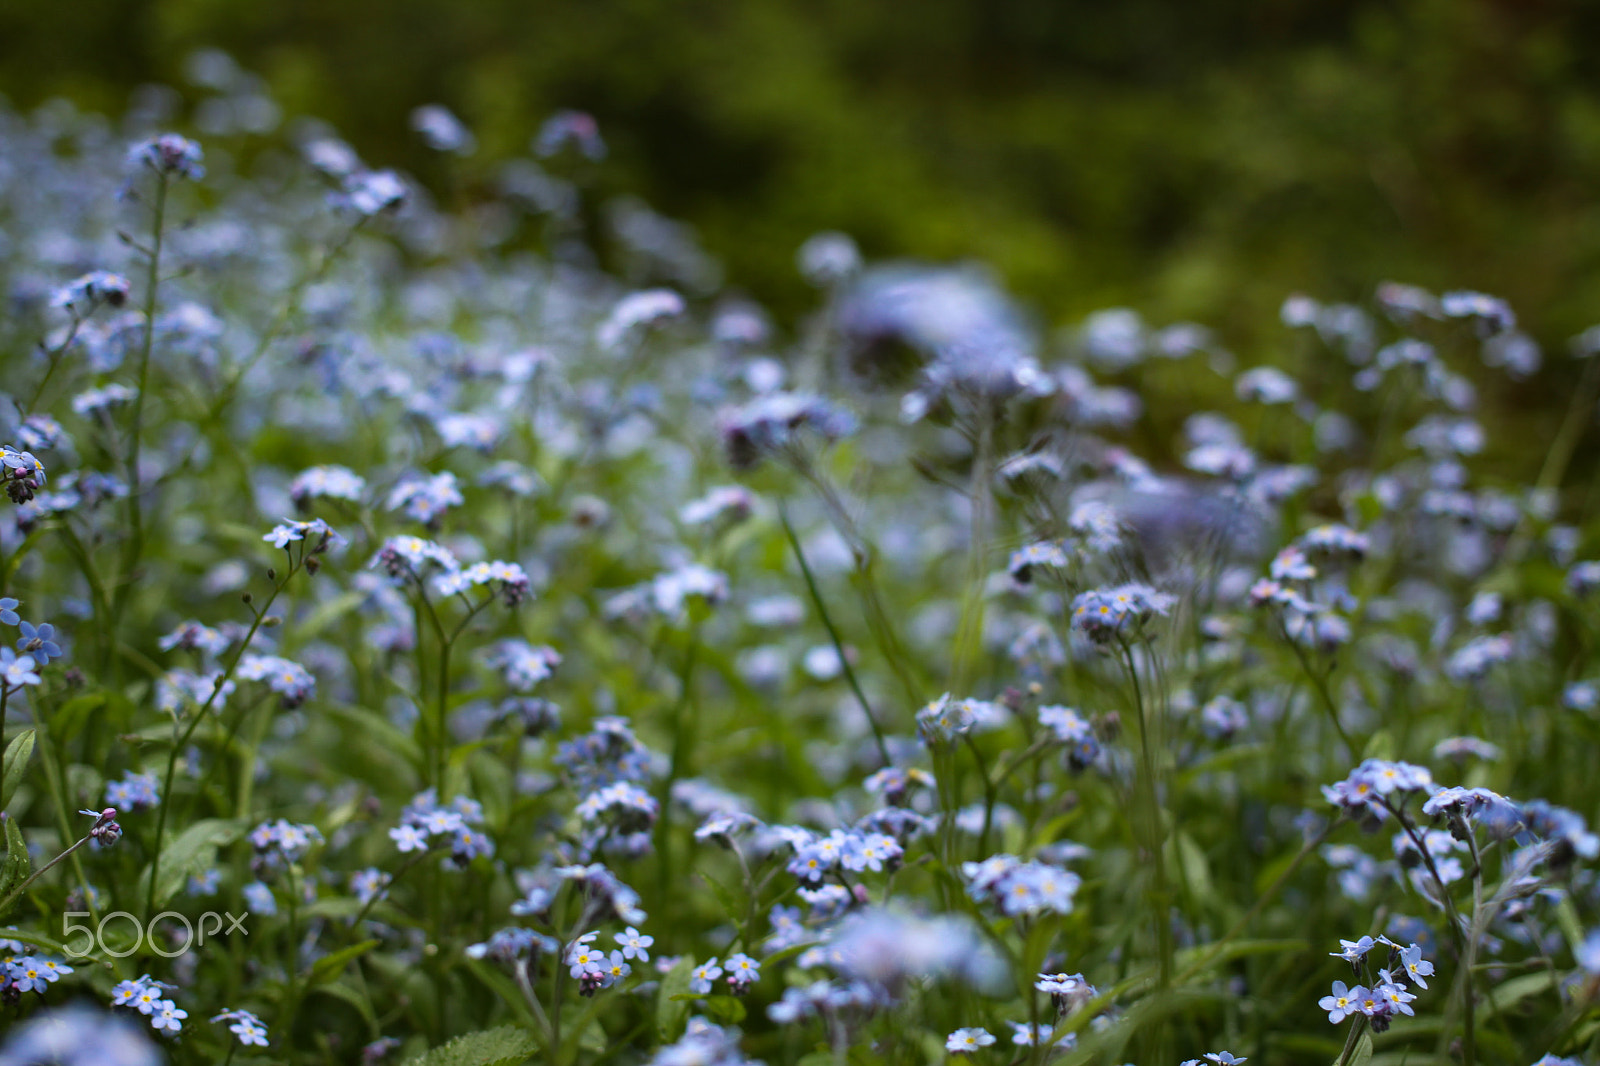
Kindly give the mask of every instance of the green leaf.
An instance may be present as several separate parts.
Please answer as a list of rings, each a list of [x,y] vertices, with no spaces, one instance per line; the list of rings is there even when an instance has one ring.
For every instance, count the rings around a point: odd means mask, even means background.
[[[695,962],[692,956],[685,955],[661,980],[657,996],[656,1017],[657,1028],[664,1043],[676,1041],[681,1033],[689,1010],[689,1002],[678,997],[687,996]]]
[[[1205,853],[1198,843],[1185,831],[1180,831],[1169,841],[1177,867],[1187,889],[1201,906],[1209,908],[1216,906],[1216,896]]]
[[[107,704],[107,694],[104,690],[76,696],[64,703],[51,717],[49,723],[52,735],[58,745],[69,745],[81,732],[95,712]]]
[[[1568,894],[1563,892],[1554,910],[1557,923],[1568,943],[1570,949],[1576,953],[1586,937],[1577,911]]]
[[[301,908],[300,913],[307,917],[317,917],[343,919],[351,919],[366,908],[366,904],[354,896],[331,896],[319,898]]]
[[[1309,946],[1306,941],[1293,939],[1243,939],[1230,941],[1220,945],[1203,945],[1178,952],[1174,958],[1180,973],[1187,974],[1193,968],[1193,977],[1197,980],[1214,966],[1241,958],[1257,955],[1304,952]]]
[[[1369,759],[1376,759],[1388,761],[1392,761],[1396,758],[1394,738],[1385,730],[1378,730],[1368,741],[1362,753],[1362,761]]]
[[[0,893],[8,893],[25,879],[31,871],[31,864],[25,840],[15,819],[5,817],[6,856],[0,867]]]
[[[520,1066],[537,1052],[538,1044],[531,1034],[515,1026],[504,1026],[495,1029],[466,1034],[409,1061],[406,1066]]]
[[[713,995],[705,998],[705,1012],[717,1023],[723,1025],[737,1025],[745,1019],[747,1012],[742,1000],[730,995]]]
[[[1522,1001],[1543,993],[1559,996],[1559,984],[1550,973],[1533,973],[1508,979],[1493,985],[1485,997],[1487,1001],[1479,1012],[1480,1021],[1486,1021],[1495,1016],[1518,1006]]]
[[[5,937],[38,947],[58,956],[67,954],[65,947],[61,941],[31,931],[8,928],[5,932]]]
[[[32,729],[27,729],[18,734],[6,748],[3,758],[3,772],[0,772],[0,796],[13,797],[23,777],[36,742],[36,732]]]
[[[1340,1057],[1335,1059],[1333,1066],[1368,1066],[1373,1056],[1373,1044],[1370,1031],[1364,1029],[1358,1038],[1355,1046],[1347,1062],[1341,1062],[1343,1055],[1342,1050]]]
[[[327,707],[328,713],[351,727],[363,737],[371,750],[392,752],[406,760],[414,769],[422,767],[423,759],[421,749],[411,735],[399,729],[382,716],[365,708],[336,704]]]
[[[1202,759],[1184,769],[1179,776],[1181,780],[1188,782],[1202,774],[1217,773],[1231,770],[1242,764],[1255,759],[1264,758],[1271,754],[1270,746],[1262,743],[1248,744],[1241,743],[1232,745]]]
[[[480,980],[497,994],[503,1002],[518,1013],[531,1026],[537,1026],[541,1023],[529,1007],[516,983],[498,967],[487,964],[480,960],[466,958],[462,960],[468,971]]]
[[[355,1009],[367,1023],[371,1034],[375,1039],[380,1030],[376,1017],[367,997],[350,985],[340,981],[330,981],[308,989],[308,993],[319,993],[340,999]]]
[[[236,839],[241,831],[239,825],[231,820],[205,819],[193,824],[166,845],[163,850],[153,903],[159,906],[180,890],[186,883],[189,876],[200,872],[215,864],[217,848]],[[141,876],[141,881],[147,882],[150,875],[148,865]]]
[[[738,903],[732,892],[714,879],[702,873],[698,877],[711,888],[714,895],[724,910],[728,918],[736,925],[742,920],[743,915]]]
[[[312,986],[331,980],[342,972],[347,964],[377,947],[381,941],[375,939],[369,939],[344,948],[325,956],[314,963],[307,978],[308,985]]]
[[[310,641],[340,618],[361,604],[366,597],[365,593],[356,591],[344,593],[319,606],[304,620],[296,623],[296,639],[300,641]]]

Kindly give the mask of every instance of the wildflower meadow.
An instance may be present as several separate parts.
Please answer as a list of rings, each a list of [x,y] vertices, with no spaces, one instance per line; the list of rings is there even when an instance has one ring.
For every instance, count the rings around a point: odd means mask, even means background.
[[[788,323],[726,289],[690,230],[636,202],[602,216],[587,192],[608,145],[590,115],[562,111],[488,186],[446,190],[367,163],[327,126],[279,121],[255,88],[207,99],[203,129],[153,96],[113,120],[57,104],[0,115],[0,279],[5,501],[0,501],[0,1064],[394,1064],[422,1066],[838,1064],[1571,1064],[1600,1062],[1600,485],[1591,484],[1600,330],[1543,351],[1499,298],[1375,277],[1360,305],[1287,292],[1269,353],[1245,360],[1205,326],[1110,309],[1052,333],[981,268],[868,261],[845,233],[820,233],[794,252],[815,309]],[[1573,386],[1539,445],[1495,435],[1492,399],[1556,363]],[[474,134],[442,107],[411,116],[447,175]]]

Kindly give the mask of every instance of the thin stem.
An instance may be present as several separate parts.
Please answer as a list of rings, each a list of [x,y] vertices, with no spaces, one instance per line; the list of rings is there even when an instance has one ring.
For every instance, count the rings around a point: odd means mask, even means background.
[[[845,647],[823,599],[796,533],[788,516],[786,505],[780,500],[778,506],[779,519],[800,569],[810,597],[829,636],[838,658],[845,677],[870,726],[881,758],[885,766],[892,765],[886,737],[862,688],[846,653]]]
[[[274,587],[265,604],[258,610],[253,607],[254,620],[226,669],[215,681],[211,694],[194,713],[188,726],[180,738],[177,734],[178,719],[174,718],[174,742],[168,755],[146,899],[145,915],[147,919],[154,913],[155,894],[164,840],[164,832],[169,811],[172,805],[172,789],[178,752],[187,743],[200,723],[223,692],[279,594],[292,578],[299,565],[291,558],[290,569]]]
[[[1346,748],[1349,761],[1353,762],[1358,756],[1359,750],[1341,723],[1337,707],[1327,686],[1325,678],[1314,669],[1298,641],[1288,634],[1285,629],[1284,636],[1319,696],[1331,722]]]
[[[1366,1015],[1357,1015],[1351,1026],[1345,1045],[1335,1066],[1346,1066],[1354,1055],[1361,1036],[1365,1031],[1368,1021]]]
[[[86,317],[75,314],[67,335],[59,345],[46,351],[49,362],[46,372],[36,386],[26,405],[18,405],[17,409],[19,417],[25,417],[34,410],[49,382],[61,363],[65,353],[76,338]]]
[[[969,492],[970,512],[968,582],[958,626],[951,686],[959,693],[968,691],[983,646],[982,637],[985,608],[984,586],[987,575],[987,546],[991,499],[992,412],[986,402],[980,401],[981,407],[978,413],[978,430],[974,447]]]
[[[294,875],[295,865],[290,861],[286,872],[289,884],[287,896],[288,912],[288,938],[285,968],[287,987],[285,997],[285,1006],[279,1023],[287,1037],[291,1063],[298,1059],[298,1051],[293,1040],[293,1027],[300,1003],[301,991],[298,978],[299,944],[299,930],[298,915],[300,891],[298,882]]]
[[[7,913],[14,902],[38,879],[80,848],[92,838],[92,834],[87,834],[32,874],[2,900],[0,900],[0,915]]]
[[[417,580],[419,602],[430,623],[440,646],[439,667],[436,683],[436,704],[433,743],[433,782],[440,801],[444,801],[446,767],[448,760],[447,724],[450,656],[454,635],[447,635],[436,609],[428,596],[419,574]],[[419,632],[418,647],[420,659],[421,645]]]
[[[244,378],[268,351],[271,345],[294,317],[307,290],[324,277],[329,269],[351,242],[368,219],[364,216],[356,221],[333,246],[326,250],[314,269],[300,279],[291,290],[277,316],[261,336],[252,352],[239,364],[221,389],[207,416],[206,426],[213,424],[231,402]]]
[[[1124,640],[1119,642],[1122,653],[1122,661],[1132,685],[1135,704],[1135,719],[1138,726],[1142,768],[1139,777],[1143,813],[1135,815],[1135,824],[1145,823],[1146,845],[1151,851],[1158,956],[1158,989],[1164,990],[1171,987],[1174,956],[1174,948],[1168,904],[1169,893],[1164,851],[1164,836],[1161,813],[1157,764],[1150,737],[1153,723],[1147,719],[1143,689],[1131,646]]]
[[[1476,936],[1470,937],[1464,933],[1460,915],[1432,856],[1425,843],[1400,808],[1393,806],[1386,797],[1378,796],[1378,802],[1394,816],[1422,858],[1429,873],[1438,889],[1442,906],[1447,916],[1460,969],[1457,986],[1462,992],[1463,1014],[1462,1061],[1465,1066],[1475,1066],[1475,1008],[1471,978],[1471,965],[1475,952]]]
[[[152,227],[153,239],[149,252],[144,309],[144,326],[138,360],[137,390],[135,395],[127,461],[128,497],[128,518],[131,534],[125,546],[119,580],[112,611],[110,639],[113,643],[135,583],[134,576],[144,548],[144,526],[140,469],[144,414],[160,284],[160,267],[169,181],[167,174],[158,171]]]
[[[688,765],[692,743],[690,732],[683,718],[692,700],[693,678],[699,655],[699,623],[695,622],[690,629],[684,663],[679,675],[679,692],[671,710],[672,746],[668,773],[661,787],[658,818],[655,827],[658,855],[658,884],[661,898],[668,898],[668,881],[674,869],[671,854],[672,789]]]
[[[981,752],[969,733],[962,734],[962,739],[973,755],[978,767],[983,784],[984,796],[984,817],[978,843],[978,857],[981,859],[989,855],[988,842],[991,831],[993,812],[998,796],[998,782],[992,778]]]
[[[539,1024],[547,1049],[552,1049],[552,1028],[551,1023],[540,1003],[527,972],[527,968],[532,964],[533,958],[516,962],[513,968],[519,988],[531,1012]],[[558,960],[557,971],[560,968]]]
[[[5,752],[5,719],[9,697],[12,690],[9,684],[0,683],[0,756]],[[5,811],[6,801],[3,776],[0,776],[0,812]]]

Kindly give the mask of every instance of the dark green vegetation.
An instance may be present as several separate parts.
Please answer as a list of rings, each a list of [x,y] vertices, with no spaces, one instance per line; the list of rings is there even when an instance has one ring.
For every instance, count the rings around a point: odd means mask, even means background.
[[[1051,321],[1071,321],[1096,306],[1130,302],[1158,318],[1199,316],[1241,343],[1258,338],[1285,290],[1303,289],[1324,298],[1364,299],[1381,278],[1499,293],[1557,342],[1594,321],[1600,233],[1593,192],[1600,184],[1600,15],[1591,4],[1478,0],[1155,2],[757,0],[753,2],[298,0],[253,5],[224,0],[84,0],[68,9],[32,0],[0,1],[0,89],[25,108],[55,93],[115,115],[138,83],[181,84],[182,61],[196,46],[218,45],[264,76],[289,113],[326,117],[374,164],[404,166],[444,189],[447,175],[405,127],[411,107],[436,100],[454,108],[478,134],[484,150],[463,166],[457,191],[468,198],[494,161],[524,150],[540,119],[559,106],[596,113],[614,152],[592,179],[602,192],[630,192],[695,225],[734,283],[785,313],[807,305],[789,259],[800,240],[821,227],[851,231],[869,255],[984,259]]]

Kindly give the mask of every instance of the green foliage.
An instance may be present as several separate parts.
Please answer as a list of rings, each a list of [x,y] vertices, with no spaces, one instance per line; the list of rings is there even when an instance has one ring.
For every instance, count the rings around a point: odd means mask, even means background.
[[[0,772],[0,796],[11,797],[15,795],[17,788],[27,771],[29,760],[35,747],[36,733],[32,728],[23,731],[7,744],[3,758],[3,772]]]
[[[1286,290],[1362,299],[1377,277],[1503,293],[1559,340],[1590,323],[1600,294],[1591,190],[1600,180],[1600,84],[1583,48],[1598,30],[1592,7],[1568,1],[1534,6],[1467,0],[1127,3],[937,0],[910,11],[886,0],[647,3],[601,0],[451,4],[442,0],[254,5],[191,0],[91,5],[70,21],[29,0],[0,3],[0,36],[11,42],[0,88],[27,106],[59,93],[111,111],[141,82],[177,83],[190,50],[218,45],[264,76],[289,112],[330,119],[369,159],[422,173],[444,199],[471,199],[500,159],[523,152],[539,122],[558,106],[593,110],[614,150],[610,161],[582,176],[606,197],[632,193],[697,227],[734,282],[791,316],[808,300],[791,271],[793,248],[819,228],[847,229],[874,256],[985,259],[1054,321],[1071,321],[1099,305],[1131,302],[1165,318],[1201,315],[1258,351],[1269,344],[1263,326]],[[454,168],[427,154],[403,124],[409,108],[435,99],[455,108],[479,134],[480,154]]]
[[[518,1066],[532,1057],[538,1050],[538,1044],[525,1031],[509,1026],[464,1035],[407,1062],[407,1066]]]

